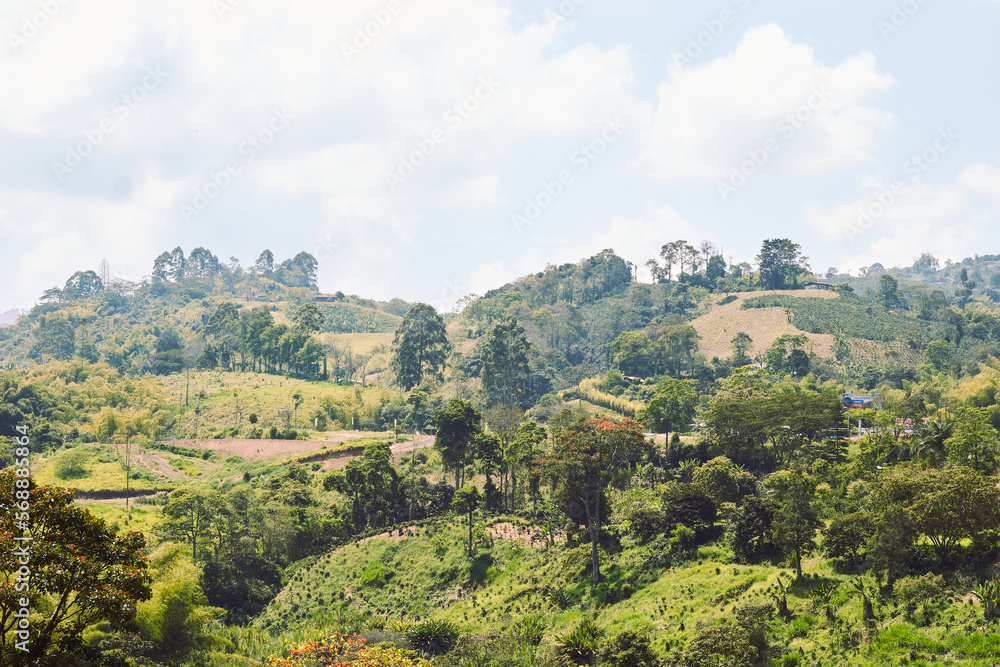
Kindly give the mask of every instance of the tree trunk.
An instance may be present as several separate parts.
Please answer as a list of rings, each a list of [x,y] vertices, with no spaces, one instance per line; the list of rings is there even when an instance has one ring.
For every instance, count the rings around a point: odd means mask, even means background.
[[[867,596],[863,596],[864,614],[864,620],[869,621],[875,621],[875,616],[871,600]]]
[[[469,539],[468,546],[469,558],[472,558],[473,554],[473,511],[474,510],[470,509],[469,516]]]
[[[600,582],[599,561],[598,545],[599,539],[599,527],[596,522],[595,518],[592,518],[589,505],[585,500],[584,504],[588,522],[588,528],[590,533],[592,546],[592,582],[595,586]]]

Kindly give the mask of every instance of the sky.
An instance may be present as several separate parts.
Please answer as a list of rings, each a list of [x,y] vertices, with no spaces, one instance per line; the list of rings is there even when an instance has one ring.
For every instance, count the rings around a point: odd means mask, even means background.
[[[551,264],[571,263],[609,248],[640,266],[670,240],[713,241],[727,260],[753,262],[764,238],[792,238],[816,272],[910,265],[923,251],[945,260],[1000,252],[1000,133],[997,118],[1000,4],[997,0],[689,0],[294,0],[3,0],[0,17],[0,310],[32,307],[43,291],[107,260],[115,277],[140,282],[163,250],[204,248],[249,267],[266,247],[280,260],[306,250],[317,258],[320,290],[430,303],[440,310]]]

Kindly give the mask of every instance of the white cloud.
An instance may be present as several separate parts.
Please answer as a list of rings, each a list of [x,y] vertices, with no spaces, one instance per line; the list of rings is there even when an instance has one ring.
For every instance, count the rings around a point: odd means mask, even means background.
[[[990,197],[1000,203],[1000,166],[981,163],[976,163],[965,168],[958,175],[956,181],[970,192]]]
[[[47,236],[20,233],[16,257],[4,243],[9,279],[34,287],[65,280],[67,270],[108,257],[112,264],[132,263],[139,252],[153,256],[165,247],[203,245],[227,255],[235,251],[225,231],[262,210],[307,211],[307,217],[287,214],[275,228],[245,229],[243,234],[260,238],[261,248],[291,238],[312,239],[319,249],[336,237],[341,257],[320,267],[321,278],[364,294],[392,295],[409,270],[407,255],[419,225],[434,228],[433,210],[480,211],[504,202],[502,175],[512,154],[528,140],[577,132],[634,109],[632,59],[626,47],[564,46],[561,33],[539,19],[523,28],[512,25],[510,5],[504,0],[406,0],[387,22],[385,0],[336,3],[314,0],[292,3],[243,2],[221,17],[215,3],[200,0],[105,0],[95,6],[63,3],[58,14],[16,51],[0,47],[0,90],[17,91],[16,102],[0,105],[0,155],[17,154],[23,179],[0,190],[0,206],[21,229],[44,228]],[[186,225],[177,211],[230,160],[241,160],[242,172],[210,208]],[[58,182],[50,166],[110,114],[115,126],[78,168]],[[393,193],[384,176],[438,127],[447,135],[404,187]],[[251,162],[238,153],[242,142],[265,127],[276,107],[295,115],[295,121]],[[115,102],[141,82],[148,66],[163,71],[166,77],[123,117],[114,116]],[[36,0],[13,1],[0,9],[0,24],[16,31],[22,18],[39,10]],[[377,15],[384,23],[367,45],[345,58],[344,49]],[[126,180],[132,185],[124,202],[109,184]],[[90,240],[104,239],[100,250]]]
[[[829,243],[840,243],[847,256],[841,263],[848,267],[867,266],[878,261],[886,266],[908,265],[923,252],[930,252],[940,258],[958,259],[983,252],[985,243],[997,241],[994,221],[1000,213],[1000,198],[983,202],[975,196],[985,194],[995,197],[998,192],[996,177],[1000,171],[978,162],[963,169],[950,184],[932,185],[918,181],[898,184],[895,193],[890,183],[868,182],[869,194],[854,201],[830,207],[815,205],[808,206],[804,215],[804,223]]]
[[[871,100],[891,88],[895,79],[878,71],[873,55],[863,52],[832,68],[817,59],[811,47],[791,41],[778,25],[770,24],[748,30],[733,53],[689,70],[675,64],[671,69],[670,78],[657,87],[658,106],[637,165],[654,178],[665,180],[688,178],[722,179],[728,177],[734,168],[748,158],[747,151],[761,149],[767,139],[773,139],[778,147],[770,161],[786,169],[824,172],[874,160],[871,153],[880,132],[890,126],[895,116],[872,105]]]

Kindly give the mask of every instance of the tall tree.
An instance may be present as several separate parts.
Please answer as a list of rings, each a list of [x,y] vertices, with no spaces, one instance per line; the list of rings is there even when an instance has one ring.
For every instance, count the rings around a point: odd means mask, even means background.
[[[690,381],[686,381],[665,377],[659,381],[656,395],[638,415],[638,420],[655,433],[665,433],[665,457],[669,457],[666,451],[669,446],[669,432],[682,430],[687,426],[694,414],[698,399],[697,394],[690,386]]]
[[[799,276],[805,274],[809,270],[808,259],[802,255],[800,246],[787,239],[768,239],[763,242],[760,253],[756,258],[759,266],[760,277],[765,288],[774,290],[794,288]]]
[[[468,402],[457,398],[451,400],[445,408],[435,413],[436,433],[434,447],[440,451],[446,467],[455,469],[455,488],[461,487],[461,474],[471,452],[470,445],[477,434],[481,432],[482,415]]]
[[[606,491],[609,485],[622,482],[631,460],[638,458],[646,446],[641,424],[627,418],[621,420],[605,419],[588,419],[580,421],[562,430],[556,439],[555,447],[551,456],[540,461],[557,488],[556,496],[563,512],[576,521],[586,522],[591,537],[592,581],[596,586],[600,581],[598,545],[600,541],[602,521],[607,514]]]
[[[680,377],[682,373],[689,372],[693,369],[696,354],[698,350],[698,341],[700,337],[697,332],[692,326],[685,324],[678,324],[661,327],[657,334],[656,346],[659,348],[665,373],[674,377]]]
[[[268,249],[266,249],[260,253],[254,265],[254,270],[258,273],[265,275],[269,275],[273,273],[274,269],[274,258],[273,253]]]
[[[513,316],[507,316],[492,325],[486,335],[481,356],[483,364],[481,375],[487,405],[492,406],[499,403],[514,407],[524,407],[527,395],[529,377],[528,352],[529,346],[524,330]]]
[[[960,407],[956,412],[951,435],[945,442],[948,452],[948,460],[957,465],[968,466],[984,474],[995,474],[1000,457],[1000,433],[991,425],[987,409],[979,408]]]
[[[301,329],[309,333],[317,333],[321,331],[325,320],[324,315],[316,305],[311,303],[306,303],[299,307],[296,312],[292,315],[292,322]]]
[[[391,367],[398,383],[406,390],[422,384],[426,375],[440,380],[443,379],[442,369],[451,350],[451,346],[447,339],[443,320],[431,306],[419,302],[411,308],[402,321],[394,337]]]
[[[654,347],[652,343],[646,334],[640,331],[627,331],[619,335],[611,344],[612,361],[625,375],[641,377],[648,377],[653,374]]]
[[[801,558],[815,549],[816,545],[815,541],[816,531],[823,525],[819,518],[814,504],[815,484],[805,475],[796,471],[787,471],[787,474],[780,473],[788,483],[779,492],[781,505],[775,515],[772,526],[774,543],[778,545],[789,559],[793,562],[798,580],[802,579]]]
[[[468,557],[473,557],[473,514],[480,504],[482,499],[478,487],[474,486],[461,488],[457,490],[451,504],[452,509],[457,512],[468,515]]]
[[[750,364],[752,360],[749,356],[748,352],[752,349],[753,339],[746,333],[740,330],[731,340],[731,345],[732,355],[731,360],[732,366],[736,368]]]

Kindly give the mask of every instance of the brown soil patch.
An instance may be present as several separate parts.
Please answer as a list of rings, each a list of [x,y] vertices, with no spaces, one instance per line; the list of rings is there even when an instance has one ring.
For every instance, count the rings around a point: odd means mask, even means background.
[[[322,440],[282,440],[260,439],[181,439],[162,442],[165,444],[194,449],[206,449],[247,458],[264,459],[279,456],[291,456],[315,451],[324,445],[335,446],[354,439],[372,435],[367,433],[351,432],[353,433],[335,433]]]

